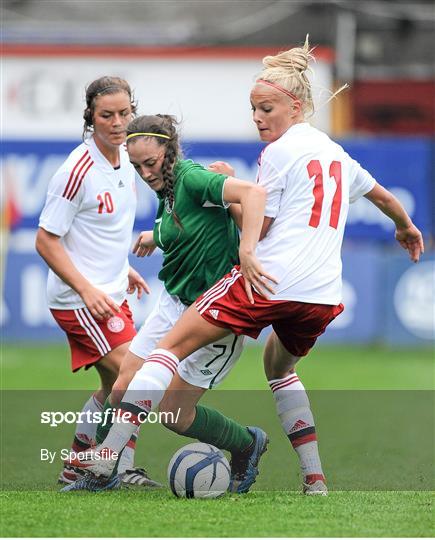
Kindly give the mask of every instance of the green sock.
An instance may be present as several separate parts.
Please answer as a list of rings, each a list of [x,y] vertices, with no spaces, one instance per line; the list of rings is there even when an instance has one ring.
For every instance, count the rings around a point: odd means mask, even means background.
[[[249,432],[246,427],[242,426],[233,420],[225,416],[216,410],[199,405],[196,405],[196,417],[191,425],[182,435],[188,437],[195,438],[202,442],[208,443],[232,453],[237,453],[242,452],[248,448],[253,441],[253,437]]]
[[[102,420],[97,427],[96,436],[96,444],[100,444],[104,441],[108,434],[113,424],[112,421],[112,414],[108,415],[106,419],[105,414],[107,409],[112,409],[112,406],[110,402],[108,397],[105,402],[103,407],[102,414]]]
[[[107,419],[105,416],[105,411],[113,408],[110,402],[108,397],[105,402],[103,407],[102,414],[102,420],[97,427],[96,438],[97,444],[101,444],[106,438],[110,430],[113,425],[112,418],[112,414],[108,414]],[[117,462],[115,467],[110,477],[111,478],[118,473],[118,467],[122,451],[119,454]]]

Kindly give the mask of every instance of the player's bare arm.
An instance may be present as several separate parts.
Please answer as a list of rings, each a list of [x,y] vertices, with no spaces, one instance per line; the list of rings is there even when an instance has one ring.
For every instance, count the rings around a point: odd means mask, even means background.
[[[35,246],[40,256],[44,259],[47,264],[62,280],[79,294],[94,317],[100,320],[111,317],[116,312],[121,311],[118,305],[107,295],[92,285],[77,269],[66,252],[60,241],[60,237],[49,232],[39,227],[37,234]]]
[[[424,244],[422,235],[418,228],[416,227],[398,199],[393,194],[377,183],[373,189],[364,196],[378,207],[383,213],[393,220],[396,226],[395,236],[400,245],[409,253],[410,259],[414,262],[418,262],[421,254],[424,254]]]
[[[217,161],[212,163],[208,166],[208,170],[221,174],[225,174],[232,177],[235,177],[235,171],[233,167],[229,163],[221,161]],[[230,215],[231,215],[239,230],[242,230],[243,221],[242,218],[242,210],[240,204],[233,203],[229,208]]]
[[[266,190],[260,186],[241,180],[232,177],[228,177],[224,185],[224,198],[226,202],[239,203],[242,209],[244,226],[242,231],[239,250],[240,265],[241,271],[245,279],[245,289],[250,302],[254,303],[252,292],[252,285],[262,295],[267,298],[269,293],[274,294],[273,288],[266,280],[276,283],[276,279],[265,272],[255,255],[255,249],[259,239],[263,224],[263,220],[266,198]]]
[[[211,171],[216,172],[222,174],[226,174],[233,177],[235,176],[235,170],[229,163],[221,161],[216,161],[209,165],[208,168]],[[242,230],[243,224],[242,207],[238,204],[232,204],[229,209],[229,211],[235,222],[240,230]],[[260,234],[259,240],[262,240],[266,235],[275,218],[265,217],[263,223]]]

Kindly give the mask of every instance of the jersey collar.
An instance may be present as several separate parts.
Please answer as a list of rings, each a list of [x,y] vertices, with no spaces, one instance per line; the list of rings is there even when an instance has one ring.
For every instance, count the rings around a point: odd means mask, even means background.
[[[98,164],[99,167],[105,171],[110,172],[114,172],[115,170],[111,163],[108,161],[98,148],[95,142],[93,137],[91,137],[85,142],[89,147],[89,151],[94,162]],[[125,152],[122,144],[119,150],[120,156],[120,163],[121,169],[124,164]]]

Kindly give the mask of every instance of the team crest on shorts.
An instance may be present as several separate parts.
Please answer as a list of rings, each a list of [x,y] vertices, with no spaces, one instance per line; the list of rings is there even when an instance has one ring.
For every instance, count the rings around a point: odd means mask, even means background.
[[[117,316],[112,316],[107,322],[107,326],[110,331],[114,333],[118,333],[124,330],[125,326],[125,323],[123,319]]]

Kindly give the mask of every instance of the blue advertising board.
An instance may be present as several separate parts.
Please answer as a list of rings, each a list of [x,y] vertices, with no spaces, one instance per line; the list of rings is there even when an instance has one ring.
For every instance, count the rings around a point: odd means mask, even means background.
[[[387,341],[398,345],[422,342],[433,345],[435,338],[435,259],[434,254],[427,253],[417,265],[409,265],[403,258],[396,256],[391,258],[386,266],[386,278],[385,301],[391,308],[389,315],[386,320],[385,337]]]
[[[390,242],[389,250],[394,250],[394,228],[391,222],[363,197],[351,206],[345,237],[347,241],[343,250],[343,294],[346,310],[330,327],[322,340],[326,342],[364,342],[381,341],[394,344],[409,343],[426,343],[431,339],[433,328],[433,285],[432,257],[427,252],[419,265],[412,266],[403,251],[395,257],[381,250],[380,243]],[[78,141],[2,141],[2,205],[13,203],[15,216],[9,218],[10,230],[3,238],[3,281],[0,317],[1,338],[8,340],[63,339],[46,306],[45,294],[46,266],[34,251],[34,238],[40,212],[44,203],[49,180],[68,154],[76,145]],[[428,139],[372,139],[341,141],[345,149],[387,187],[399,196],[418,227],[427,235],[434,233],[433,168],[433,142]],[[191,142],[184,145],[184,155],[206,165],[217,160],[229,161],[239,177],[249,179],[256,178],[257,159],[262,147],[260,143],[242,142]],[[153,289],[153,295],[139,303],[132,299],[136,323],[141,324],[154,303],[161,285],[156,276],[161,263],[161,254],[145,259],[135,259],[132,263],[150,283]],[[153,225],[157,204],[155,194],[138,179],[138,205],[135,227],[136,231],[150,229]],[[414,289],[418,295],[418,310],[413,305]],[[367,246],[369,240],[379,242]]]
[[[433,144],[430,139],[368,139],[341,141],[347,151],[400,199],[416,224],[425,235],[434,232],[433,213]],[[6,141],[2,141],[2,162],[3,182],[6,187],[6,196],[13,198],[17,216],[14,225],[15,229],[35,228],[43,205],[49,180],[68,154],[76,146],[77,141]],[[238,177],[252,180],[256,178],[257,159],[263,145],[259,143],[245,142],[185,142],[184,147],[185,156],[206,165],[217,160],[229,161],[234,167]],[[351,205],[345,237],[352,239],[372,239],[393,242],[393,223],[368,201],[363,198]],[[156,208],[155,195],[138,179],[138,206],[136,229],[148,229],[152,224]]]
[[[435,254],[426,254],[418,265],[412,265],[404,251],[396,255],[385,252],[377,247],[366,247],[350,246],[343,249],[343,302],[346,310],[329,326],[320,341],[324,343],[370,343],[375,341],[393,345],[414,344],[430,344],[434,336],[434,312]],[[47,267],[36,253],[22,253],[12,250],[7,259],[0,320],[2,339],[6,341],[56,341],[64,339],[63,333],[58,329],[46,305],[46,285]],[[151,287],[152,293],[138,301],[132,296],[128,296],[137,326],[141,325],[158,299],[163,284],[156,277],[163,261],[159,252],[148,258],[131,257],[131,265],[141,273]]]

